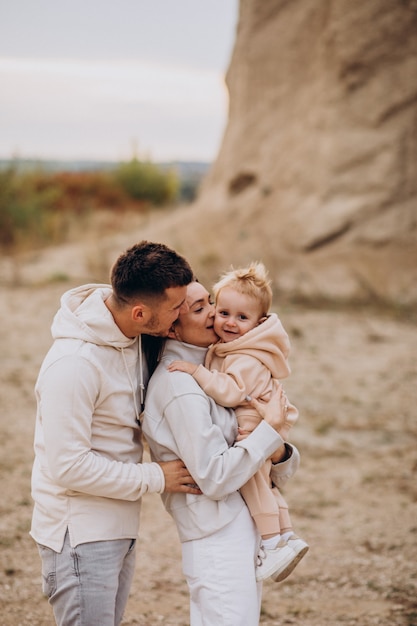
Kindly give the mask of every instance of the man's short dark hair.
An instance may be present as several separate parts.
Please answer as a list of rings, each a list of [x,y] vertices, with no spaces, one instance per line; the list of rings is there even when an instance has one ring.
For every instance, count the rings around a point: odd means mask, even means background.
[[[190,266],[186,259],[165,245],[160,243],[149,242],[144,240],[125,251],[116,261],[111,271],[111,282],[115,299],[119,304],[132,302],[140,298],[151,299],[159,299],[165,297],[165,290],[172,287],[179,287],[188,285],[192,280],[193,274]]]

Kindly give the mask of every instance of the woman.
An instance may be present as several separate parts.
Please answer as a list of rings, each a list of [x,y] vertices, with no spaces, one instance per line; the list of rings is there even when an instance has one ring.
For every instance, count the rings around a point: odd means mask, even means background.
[[[192,377],[182,372],[168,372],[167,365],[174,360],[185,360],[203,364],[208,346],[217,340],[213,327],[214,308],[207,291],[201,284],[194,282],[187,287],[188,312],[180,315],[166,342],[162,358],[149,383],[142,427],[150,448],[153,460],[161,462],[181,457],[201,490],[203,495],[166,494],[162,496],[166,508],[175,520],[182,545],[183,569],[190,591],[190,626],[220,626],[256,626],[259,622],[261,595],[261,583],[256,582],[255,567],[259,546],[259,537],[251,517],[238,490],[261,466],[272,454],[274,463],[271,475],[274,483],[280,488],[299,466],[299,454],[295,447],[285,443],[276,430],[284,426],[286,397],[280,389],[281,410],[277,416],[276,406],[266,411],[263,420],[249,436],[235,443],[238,434],[236,418],[231,410],[218,405],[206,395]]]

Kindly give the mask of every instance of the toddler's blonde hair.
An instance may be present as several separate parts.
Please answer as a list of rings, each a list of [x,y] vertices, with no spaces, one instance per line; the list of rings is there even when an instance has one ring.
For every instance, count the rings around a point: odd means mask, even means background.
[[[221,276],[218,282],[213,285],[213,293],[216,300],[221,289],[228,287],[235,289],[239,293],[254,298],[259,304],[261,308],[261,318],[267,315],[272,304],[272,295],[271,282],[268,277],[268,273],[262,262],[252,262],[247,268],[232,269]]]

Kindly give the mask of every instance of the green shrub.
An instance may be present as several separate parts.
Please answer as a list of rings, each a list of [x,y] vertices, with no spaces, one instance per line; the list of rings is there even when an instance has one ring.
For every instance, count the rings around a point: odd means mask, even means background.
[[[145,201],[158,205],[160,205],[172,202],[177,198],[179,187],[179,183],[176,174],[172,171],[164,172],[155,165],[150,162],[141,162],[134,157],[130,162],[120,164],[116,170],[114,175],[117,182],[127,195],[136,200]]]
[[[128,209],[140,211],[148,204],[161,205],[171,203],[177,198],[179,187],[179,180],[173,171],[163,171],[149,162],[139,162],[136,158],[109,171],[87,171],[79,172],[69,171],[53,172],[40,169],[19,169],[19,163],[15,162],[7,168],[0,171],[0,251],[9,255],[13,255],[25,249],[35,248],[46,244],[59,243],[65,240],[74,223],[98,209],[121,211]]]
[[[7,253],[23,247],[33,247],[44,243],[50,239],[51,222],[50,217],[52,209],[60,194],[59,190],[52,186],[41,189],[37,188],[38,179],[36,173],[18,173],[16,166],[11,166],[5,170],[0,172],[0,247]]]

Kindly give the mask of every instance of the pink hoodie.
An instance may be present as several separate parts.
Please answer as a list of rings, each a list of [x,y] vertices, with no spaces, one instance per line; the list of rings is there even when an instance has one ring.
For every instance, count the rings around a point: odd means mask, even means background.
[[[265,321],[244,335],[231,342],[218,342],[209,348],[205,361],[205,367],[200,364],[193,376],[205,392],[221,405],[234,408],[240,426],[246,430],[252,430],[260,421],[258,413],[248,405],[245,399],[248,395],[268,402],[274,387],[280,379],[287,377],[291,372],[288,360],[290,345],[289,338],[281,322],[276,314],[271,314]],[[293,425],[298,417],[298,411],[293,405],[289,405],[288,418],[289,425]]]

